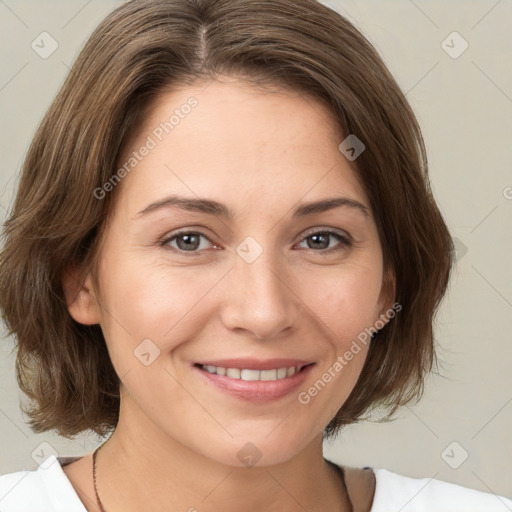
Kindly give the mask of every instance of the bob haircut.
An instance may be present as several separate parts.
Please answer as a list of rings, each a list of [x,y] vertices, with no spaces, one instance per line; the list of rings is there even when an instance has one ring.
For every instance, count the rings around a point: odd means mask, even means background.
[[[113,207],[116,190],[99,199],[95,192],[114,176],[124,145],[139,124],[152,100],[172,87],[223,76],[240,77],[256,87],[276,86],[295,91],[327,106],[343,137],[354,134],[366,145],[363,154],[350,163],[369,197],[383,252],[385,277],[395,279],[394,298],[404,309],[372,339],[365,364],[353,391],[323,432],[324,438],[336,435],[344,425],[359,421],[378,406],[387,409],[387,416],[379,421],[389,421],[398,407],[422,396],[425,376],[437,365],[433,327],[436,311],[447,288],[454,255],[451,237],[429,187],[426,150],[417,120],[403,93],[370,42],[346,18],[315,0],[129,0],[106,17],[91,35],[42,121],[27,153],[15,202],[3,231],[4,246],[0,254],[0,308],[10,335],[17,339],[16,372],[18,384],[30,401],[22,405],[34,433],[52,430],[69,439],[87,429],[103,436],[116,427],[119,416],[119,380],[109,358],[101,326],[78,324],[68,312],[62,279],[70,265],[92,272],[95,283],[98,250]]]

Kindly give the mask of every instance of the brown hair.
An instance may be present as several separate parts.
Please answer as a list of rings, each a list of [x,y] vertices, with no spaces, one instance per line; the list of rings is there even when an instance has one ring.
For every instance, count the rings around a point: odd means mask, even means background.
[[[133,0],[116,9],[97,27],[83,49],[37,131],[25,159],[16,200],[3,232],[4,246],[0,254],[0,308],[10,333],[17,337],[16,369],[19,386],[31,401],[25,409],[35,433],[53,429],[68,438],[90,428],[101,436],[116,427],[119,413],[119,381],[109,357],[100,325],[86,326],[73,321],[67,308],[62,280],[69,263],[94,269],[102,232],[112,210],[115,190],[99,201],[93,193],[113,176],[123,145],[136,128],[146,107],[160,92],[176,84],[188,84],[199,78],[213,79],[221,74],[242,76],[254,84],[278,85],[296,90],[327,105],[344,135],[355,134],[367,147],[353,164],[369,198],[376,219],[387,275],[392,272],[396,279],[395,299],[404,309],[372,340],[363,370],[349,398],[323,432],[327,436],[335,435],[343,425],[361,420],[364,414],[378,406],[388,408],[388,421],[398,407],[422,395],[424,378],[436,362],[432,322],[448,283],[453,251],[451,237],[432,196],[428,180],[426,152],[418,123],[402,92],[372,45],[347,19],[315,0]]]

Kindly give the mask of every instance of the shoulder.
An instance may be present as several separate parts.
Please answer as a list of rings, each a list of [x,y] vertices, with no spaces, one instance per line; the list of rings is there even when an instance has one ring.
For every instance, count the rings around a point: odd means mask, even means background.
[[[483,492],[432,478],[412,478],[385,469],[373,468],[376,479],[375,493],[371,512],[437,512],[454,512],[462,510],[466,512],[510,512],[512,508],[512,500],[508,498],[491,493]]]
[[[41,512],[45,511],[66,512],[87,512],[68,479],[64,473],[58,459],[53,454],[41,464],[37,470],[28,471],[21,471],[0,475],[0,511],[5,512]]]

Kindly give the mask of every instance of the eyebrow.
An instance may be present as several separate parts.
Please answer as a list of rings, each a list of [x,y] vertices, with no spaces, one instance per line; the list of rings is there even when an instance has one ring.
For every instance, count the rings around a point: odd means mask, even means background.
[[[139,212],[136,217],[139,218],[161,209],[173,207],[188,211],[203,213],[228,219],[232,219],[236,216],[234,211],[223,204],[213,200],[200,198],[189,198],[173,195],[151,204]],[[369,209],[359,201],[345,197],[334,197],[312,202],[303,203],[294,210],[293,214],[293,218],[303,217],[311,214],[320,213],[340,207],[347,207],[361,212],[367,217],[369,217]]]

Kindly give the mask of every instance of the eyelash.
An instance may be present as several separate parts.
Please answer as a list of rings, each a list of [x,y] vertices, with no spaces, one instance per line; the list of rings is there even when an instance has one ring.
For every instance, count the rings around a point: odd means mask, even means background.
[[[308,248],[306,250],[318,253],[329,254],[352,246],[352,241],[347,237],[337,232],[330,230],[320,230],[311,232],[304,237],[299,243],[315,235],[329,235],[333,236],[339,240],[340,244],[334,247],[327,249],[321,249],[317,250]],[[217,245],[209,239],[210,238],[200,231],[185,230],[181,230],[159,243],[162,247],[166,248],[170,242],[184,235],[198,235],[204,237],[213,244]],[[186,256],[194,256],[203,252],[198,250],[190,251],[186,251],[170,247],[170,250]]]

